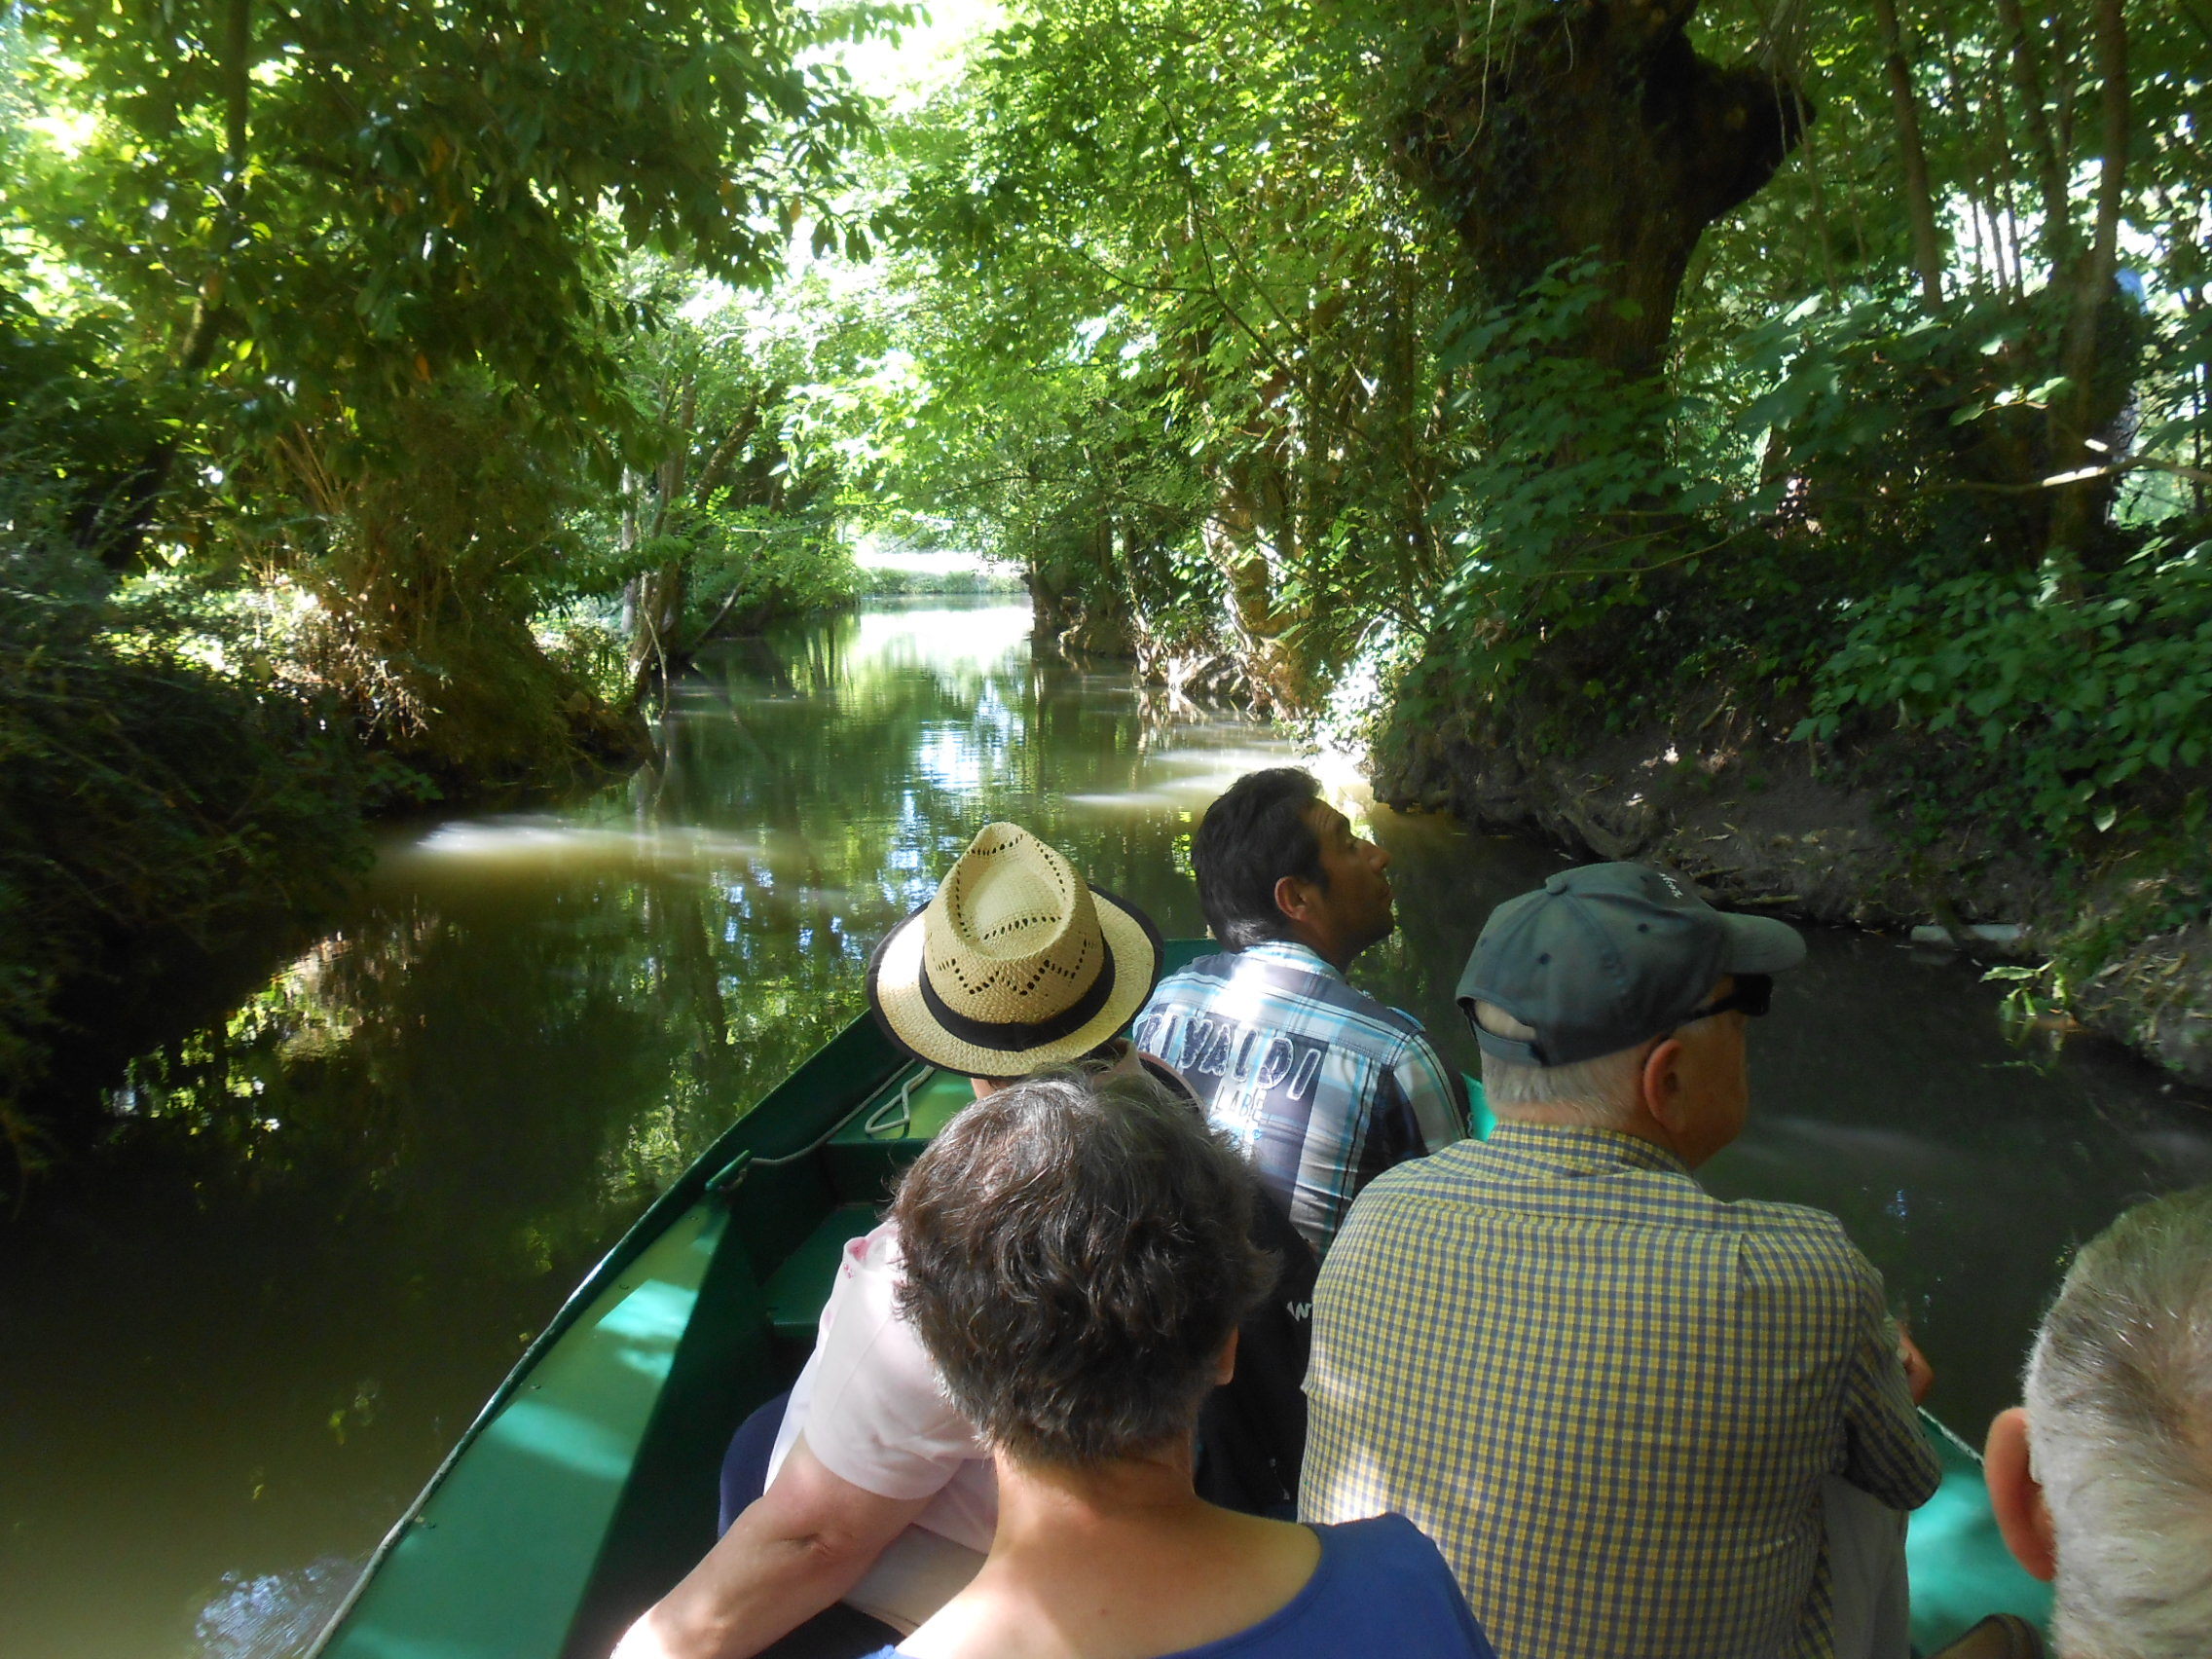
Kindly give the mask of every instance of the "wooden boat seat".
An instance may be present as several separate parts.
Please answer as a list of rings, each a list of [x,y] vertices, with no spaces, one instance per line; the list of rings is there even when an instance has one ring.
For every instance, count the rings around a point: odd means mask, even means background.
[[[842,1201],[863,1202],[879,1208],[887,1203],[899,1173],[956,1113],[974,1100],[972,1086],[966,1078],[946,1071],[915,1069],[841,1125],[823,1150],[830,1180]]]
[[[768,1323],[780,1357],[810,1351],[821,1310],[832,1287],[838,1262],[846,1244],[874,1227],[903,1167],[974,1095],[967,1080],[947,1072],[915,1070],[882,1091],[842,1124],[820,1150],[821,1164],[836,1202],[776,1265],[762,1288]]]

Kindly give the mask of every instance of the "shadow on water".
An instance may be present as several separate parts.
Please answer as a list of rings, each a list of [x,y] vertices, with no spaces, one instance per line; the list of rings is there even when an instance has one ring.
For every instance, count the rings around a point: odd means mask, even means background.
[[[917,903],[981,820],[1002,815],[1029,823],[1175,932],[1199,925],[1176,847],[1225,778],[1285,750],[1252,725],[1150,727],[1126,680],[1033,666],[1026,609],[1001,606],[866,612],[722,648],[679,689],[658,768],[571,807],[414,827],[389,838],[358,908],[198,1025],[151,1042],[105,1095],[100,1144],[41,1183],[21,1216],[0,1220],[0,1652],[55,1658],[295,1653],[326,1605],[572,1283],[658,1188],[742,1109],[856,1014],[868,947]]]
[[[1810,930],[1808,964],[1778,979],[1772,1014],[1751,1027],[1752,1113],[1745,1133],[1700,1173],[1716,1195],[1808,1203],[1834,1212],[1885,1275],[1892,1309],[1911,1323],[1938,1375],[1930,1408],[1976,1444],[1995,1411],[2014,1402],[2027,1341],[2072,1251],[2136,1198],[2212,1180],[2212,1103],[2123,1050],[2080,1040],[2056,1056],[2012,1046],[1998,1018],[1999,996],[1972,964],[1906,949],[1893,939],[1839,930]],[[1374,832],[1393,852],[1401,933],[1358,972],[1371,990],[1419,1014],[1451,1061],[1479,1073],[1479,1055],[1452,995],[1467,951],[1491,907],[1569,862],[1520,842],[1469,834],[1449,820],[1377,812]]]
[[[1030,659],[1026,609],[989,605],[872,610],[721,647],[677,689],[659,766],[568,808],[415,827],[388,839],[359,909],[205,1022],[147,1046],[104,1099],[104,1141],[38,1188],[25,1214],[0,1225],[0,1652],[81,1659],[126,1654],[274,1659],[297,1653],[361,1560],[565,1293],[653,1194],[740,1110],[858,1012],[866,954],[988,817],[1022,821],[1176,935],[1201,931],[1187,857],[1194,820],[1232,776],[1290,757],[1286,743],[1248,723],[1149,723],[1127,677],[1045,668]],[[1830,1206],[1882,1265],[1944,1374],[1938,1403],[1971,1427],[2007,1395],[2021,1344],[2062,1254],[2136,1193],[2212,1177],[2212,1119],[2128,1059],[2076,1053],[2052,1070],[2026,1068],[1997,1031],[1994,996],[1963,966],[1922,964],[1881,940],[1826,934],[1757,1034],[1754,1127],[1710,1170],[1716,1189]],[[1374,815],[1395,857],[1402,933],[1360,967],[1370,988],[1421,1014],[1455,1062],[1476,1063],[1450,995],[1466,948],[1491,904],[1540,880],[1560,860],[1432,818]]]

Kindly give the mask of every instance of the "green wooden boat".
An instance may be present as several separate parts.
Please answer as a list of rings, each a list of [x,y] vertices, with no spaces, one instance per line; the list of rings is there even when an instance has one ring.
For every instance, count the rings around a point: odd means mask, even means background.
[[[504,1381],[379,1550],[312,1650],[322,1659],[602,1659],[630,1620],[677,1580],[714,1543],[720,1454],[737,1423],[795,1376],[809,1349],[843,1244],[871,1228],[897,1172],[972,1095],[967,1079],[909,1062],[864,1015],[730,1127],[647,1211],[576,1290]],[[1930,1420],[1946,1466],[1942,1493],[1914,1518],[1910,1539],[1915,1642],[1928,1651],[1993,1609],[2046,1616],[2048,1596],[2010,1562],[1995,1532],[1974,1454]],[[1167,947],[1169,971],[1212,947],[1180,940]]]

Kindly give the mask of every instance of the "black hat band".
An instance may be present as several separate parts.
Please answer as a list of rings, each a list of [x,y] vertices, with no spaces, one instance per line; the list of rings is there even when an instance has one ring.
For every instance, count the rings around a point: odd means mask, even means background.
[[[1068,1037],[1083,1028],[1108,1005],[1117,977],[1112,949],[1101,950],[1102,966],[1090,984],[1076,1001],[1056,1014],[1032,1022],[983,1021],[962,1014],[948,1007],[935,990],[925,959],[916,977],[921,1000],[933,1018],[946,1033],[977,1048],[1009,1053],[1023,1051]]]

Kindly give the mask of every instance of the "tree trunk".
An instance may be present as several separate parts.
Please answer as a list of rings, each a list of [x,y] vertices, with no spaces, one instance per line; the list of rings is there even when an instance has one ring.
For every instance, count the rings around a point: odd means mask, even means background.
[[[1894,0],[1873,0],[1873,8],[1883,40],[1886,71],[1891,87],[1916,271],[1920,281],[1925,309],[1932,313],[1941,310],[1943,258],[1935,221],[1926,158],[1918,118],[1917,101]]]
[[[687,598],[688,555],[664,560],[632,577],[625,591],[625,618],[628,629],[633,706],[642,706],[656,688],[664,697],[672,665],[682,652],[678,638]],[[684,488],[696,407],[696,377],[688,374],[678,387],[664,385],[662,399],[664,421],[674,418],[676,435],[669,452],[652,472],[654,506],[647,535],[655,542],[669,534],[670,516]],[[625,515],[625,546],[636,545],[637,520],[633,501]],[[672,392],[678,405],[672,413],[668,407]]]
[[[2108,458],[2085,445],[2091,433],[2100,317],[2113,301],[2117,267],[2117,236],[2123,205],[2130,135],[2130,104],[2123,0],[2097,0],[2094,48],[2100,79],[2101,156],[2096,216],[2089,250],[2071,279],[2070,312],[2059,366],[2066,383],[2050,406],[2051,456],[2062,472],[2095,468]],[[2080,554],[2111,492],[2101,478],[2059,486],[2051,519],[2050,545]]]
[[[226,0],[222,72],[225,100],[225,169],[218,210],[213,217],[214,244],[199,289],[177,369],[191,395],[209,364],[220,330],[224,284],[240,221],[247,151],[252,42],[252,0]],[[92,538],[85,546],[111,569],[124,573],[138,566],[144,541],[191,424],[182,415],[121,486],[119,508],[111,528],[102,514],[88,518],[84,534]]]
[[[2033,162],[2044,207],[2044,240],[2046,252],[2055,270],[2070,263],[2073,246],[2072,224],[2066,181],[2066,166],[2050,128],[2040,65],[2017,0],[1997,0],[1997,14],[2009,41],[2014,81],[2020,94]]]
[[[656,688],[664,695],[687,595],[687,561],[680,559],[658,565],[633,577],[625,594],[625,608],[630,618],[630,659],[633,705],[643,705]]]
[[[1633,378],[1661,367],[1689,257],[1705,228],[1763,188],[1796,142],[1810,111],[1797,88],[1779,72],[1750,62],[1723,67],[1697,55],[1685,36],[1697,0],[1567,0],[1523,25],[1506,48],[1482,52],[1446,34],[1431,44],[1435,64],[1423,103],[1409,116],[1403,147],[1410,172],[1450,210],[1472,264],[1477,290],[1492,304],[1513,302],[1556,263],[1596,253],[1614,304],[1592,307],[1562,350],[1587,355]]]

